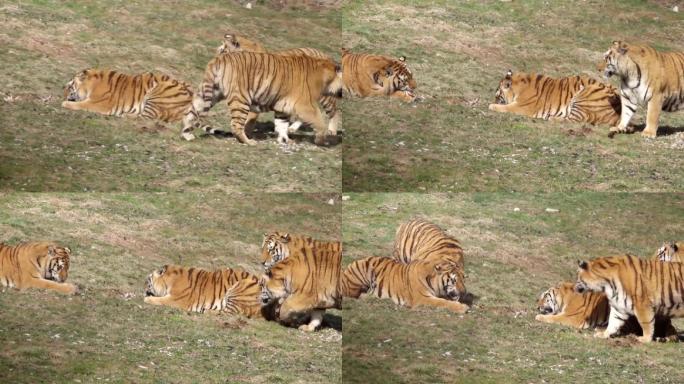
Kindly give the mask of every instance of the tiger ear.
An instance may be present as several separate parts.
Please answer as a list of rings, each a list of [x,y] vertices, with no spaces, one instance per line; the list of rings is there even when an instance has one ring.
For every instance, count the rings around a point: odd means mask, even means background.
[[[406,57],[404,56],[400,56],[398,60],[402,62],[406,62]]]
[[[511,79],[513,74],[512,70],[510,69],[509,69],[506,74],[505,77],[507,79]]]
[[[69,247],[63,247],[64,251],[68,254],[66,255],[70,255],[72,251],[71,250]]]
[[[350,49],[342,47],[343,48],[340,48],[341,55],[343,56],[351,53]]]
[[[286,233],[282,235],[281,238],[283,240],[286,242],[289,242],[291,238],[289,234],[290,233]]]
[[[159,270],[159,274],[160,276],[167,272],[168,265],[165,265]]]
[[[588,263],[585,261],[577,260],[579,268],[584,270],[588,270]]]

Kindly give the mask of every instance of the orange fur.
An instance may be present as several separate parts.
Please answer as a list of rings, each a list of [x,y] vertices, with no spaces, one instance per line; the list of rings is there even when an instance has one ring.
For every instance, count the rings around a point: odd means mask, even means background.
[[[28,288],[41,288],[54,290],[66,294],[74,294],[78,292],[77,286],[66,282],[70,263],[70,249],[51,242],[28,242],[14,246],[10,246],[0,243],[0,283],[4,286],[22,290]]]

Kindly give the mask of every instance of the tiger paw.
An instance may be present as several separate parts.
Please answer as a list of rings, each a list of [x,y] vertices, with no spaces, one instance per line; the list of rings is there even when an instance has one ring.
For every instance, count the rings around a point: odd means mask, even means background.
[[[540,314],[538,314],[535,316],[535,320],[538,321],[543,322],[544,320],[544,315]]]
[[[491,112],[492,111],[498,112],[498,104],[489,104],[488,108]]]
[[[257,141],[246,137],[242,140],[239,140],[244,144],[250,146],[255,146],[257,143]]]
[[[184,139],[187,141],[191,141],[195,139],[196,138],[195,135],[189,132],[183,132],[181,135],[183,139]]]
[[[640,134],[645,138],[656,138],[657,136],[657,131],[645,130]]]
[[[315,331],[317,327],[316,325],[308,324],[302,324],[304,325],[300,325],[298,329],[305,332],[311,332]]]
[[[601,331],[597,331],[594,333],[594,337],[597,338],[601,338],[605,339],[610,337],[610,335],[607,330],[603,330]]]
[[[638,341],[641,343],[650,343],[652,341],[652,337],[647,335],[642,336],[638,337]]]
[[[81,291],[78,285],[73,284],[69,284],[70,287],[69,288],[68,293],[72,295],[78,295]]]

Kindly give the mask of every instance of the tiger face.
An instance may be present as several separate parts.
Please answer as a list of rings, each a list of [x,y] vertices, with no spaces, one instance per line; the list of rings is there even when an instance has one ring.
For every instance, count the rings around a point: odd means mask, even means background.
[[[620,41],[614,41],[611,47],[604,55],[604,62],[599,65],[598,69],[603,71],[604,78],[609,78],[616,74],[622,74],[622,75],[630,73],[635,65],[628,55],[629,48],[628,44]]]
[[[557,313],[560,309],[558,306],[558,303],[556,299],[558,293],[556,287],[549,289],[542,293],[537,303],[537,309],[540,314],[553,314]]]
[[[48,256],[49,260],[47,264],[44,276],[45,279],[57,282],[64,282],[68,279],[69,259],[71,252],[69,248],[63,247],[56,249],[51,247],[48,251]]]
[[[495,97],[495,104],[503,104],[503,105],[512,103],[515,99],[513,88],[513,74],[512,70],[508,70],[506,76],[500,81],[499,86],[496,92]]]
[[[77,102],[87,99],[91,92],[102,76],[101,72],[90,69],[86,69],[79,73],[66,84],[64,91],[64,95],[67,101]]]
[[[577,281],[575,285],[575,291],[578,293],[583,293],[589,291],[598,292],[602,292],[605,290],[606,278],[593,271],[591,267],[593,263],[592,261],[578,261],[578,270]]]
[[[262,245],[262,264],[265,269],[269,269],[270,267],[288,257],[289,257],[289,251],[288,244],[291,238],[288,233],[281,234],[281,233],[276,232],[271,234],[264,234],[264,239]]]
[[[680,244],[674,241],[671,241],[666,243],[656,251],[656,257],[659,261],[664,262],[682,262],[682,259],[679,254],[680,248]]]
[[[445,297],[450,300],[458,301],[462,298],[464,298],[467,293],[464,280],[464,274],[462,268],[454,262],[442,262],[435,265],[434,270],[436,273],[434,279]]]
[[[217,54],[246,51],[247,52],[266,52],[265,48],[260,44],[236,34],[228,32],[224,35],[224,39],[221,45],[217,49]]]
[[[169,292],[170,285],[167,278],[167,272],[168,266],[163,266],[163,267],[150,273],[147,277],[145,285],[145,296],[154,296],[158,297],[167,296]]]

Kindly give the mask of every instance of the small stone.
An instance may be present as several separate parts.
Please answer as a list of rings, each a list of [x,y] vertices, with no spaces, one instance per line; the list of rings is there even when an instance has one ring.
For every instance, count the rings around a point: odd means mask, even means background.
[[[559,211],[558,209],[552,208],[547,208],[544,210],[548,213],[558,213]]]
[[[674,7],[673,5],[672,11],[676,13],[680,12],[679,11],[679,8],[676,4]]]
[[[350,200],[350,196],[348,195],[343,195],[342,197],[342,201],[346,201]]]
[[[330,199],[329,199],[327,203],[330,205],[334,205],[335,203],[334,199],[332,198]]]
[[[520,212],[520,208],[516,207],[512,210],[515,212]]]

